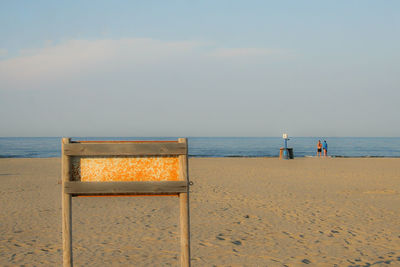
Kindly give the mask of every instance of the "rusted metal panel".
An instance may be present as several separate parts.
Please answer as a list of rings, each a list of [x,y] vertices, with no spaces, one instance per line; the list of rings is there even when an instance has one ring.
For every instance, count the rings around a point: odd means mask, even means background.
[[[156,157],[140,157],[118,156],[116,157],[72,157],[72,180],[85,182],[98,181],[110,182],[115,181],[175,181],[179,180],[179,158],[162,156]]]

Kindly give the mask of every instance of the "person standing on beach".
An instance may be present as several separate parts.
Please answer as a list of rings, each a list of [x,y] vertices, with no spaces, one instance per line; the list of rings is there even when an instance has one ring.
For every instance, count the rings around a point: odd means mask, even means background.
[[[328,156],[327,155],[328,146],[326,140],[324,140],[323,145],[324,157]]]
[[[322,148],[322,144],[320,140],[319,139],[317,146],[317,156],[321,156]]]

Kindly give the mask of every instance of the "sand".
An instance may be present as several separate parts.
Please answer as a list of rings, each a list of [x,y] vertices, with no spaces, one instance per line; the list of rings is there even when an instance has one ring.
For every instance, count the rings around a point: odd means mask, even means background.
[[[190,177],[194,184],[191,189],[191,232],[192,266],[369,266],[400,266],[400,159],[338,159],[298,158],[287,161],[271,158],[190,158]],[[87,197],[73,199],[73,241],[75,266],[177,266],[179,259],[179,220],[178,197]],[[62,266],[60,158],[44,159],[0,159],[0,266]]]

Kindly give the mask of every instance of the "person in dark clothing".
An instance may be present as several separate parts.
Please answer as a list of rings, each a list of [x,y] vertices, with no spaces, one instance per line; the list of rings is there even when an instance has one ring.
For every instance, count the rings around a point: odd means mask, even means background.
[[[322,146],[322,144],[320,140],[319,139],[317,146],[317,156],[321,156]]]

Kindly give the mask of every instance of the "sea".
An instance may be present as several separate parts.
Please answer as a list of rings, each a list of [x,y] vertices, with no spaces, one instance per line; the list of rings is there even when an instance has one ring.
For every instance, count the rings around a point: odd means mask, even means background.
[[[400,137],[328,137],[324,138],[316,137],[290,137],[288,143],[288,147],[293,148],[294,157],[302,157],[315,156],[316,152],[316,147],[318,140],[326,140],[328,144],[328,155],[334,157],[400,157]],[[276,137],[188,137],[189,151],[189,156],[194,157],[278,157],[280,148],[284,145],[283,139]],[[0,158],[39,158],[60,157],[61,153],[61,137],[0,137]],[[165,140],[177,140],[177,137],[77,137],[72,140]]]

